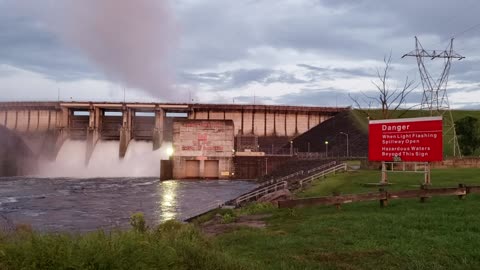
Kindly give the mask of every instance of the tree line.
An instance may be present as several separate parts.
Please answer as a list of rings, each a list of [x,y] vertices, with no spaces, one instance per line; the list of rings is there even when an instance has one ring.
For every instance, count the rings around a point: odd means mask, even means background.
[[[474,155],[476,151],[480,146],[480,124],[477,118],[471,116],[467,116],[455,121],[455,129],[457,134],[459,146],[463,156],[469,156]]]

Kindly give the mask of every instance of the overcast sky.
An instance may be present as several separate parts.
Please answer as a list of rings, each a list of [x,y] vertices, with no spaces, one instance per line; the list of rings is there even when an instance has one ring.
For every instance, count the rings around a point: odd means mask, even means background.
[[[480,17],[480,1],[413,0],[393,1],[353,0],[349,1],[321,0],[171,0],[168,5],[156,0],[44,0],[0,0],[0,101],[44,100],[90,100],[120,101],[124,98],[129,101],[146,101],[271,104],[334,106],[350,106],[352,102],[348,95],[376,95],[372,81],[376,81],[376,69],[383,69],[383,57],[392,52],[391,88],[399,87],[406,76],[420,82],[415,58],[400,59],[402,55],[414,49],[414,36],[418,36],[425,49],[445,49],[451,36],[455,36],[454,49],[467,58],[453,62],[449,83],[449,99],[453,108],[480,108],[480,64]],[[443,62],[439,60],[426,60],[434,78]],[[419,103],[422,89],[421,84],[410,98],[410,103]]]

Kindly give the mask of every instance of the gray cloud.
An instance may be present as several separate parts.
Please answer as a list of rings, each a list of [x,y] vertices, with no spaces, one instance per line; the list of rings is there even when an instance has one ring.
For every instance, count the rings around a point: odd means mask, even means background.
[[[264,68],[265,69],[240,69],[217,73],[210,72],[206,73],[181,73],[179,78],[183,81],[190,83],[205,83],[223,90],[227,88],[235,88],[242,87],[254,82],[260,83],[265,85],[275,83],[286,83],[293,84],[310,82],[298,78],[294,75],[282,70],[276,70]]]
[[[330,68],[320,67],[304,64],[297,64],[297,66],[308,69],[308,70],[312,71],[317,72],[323,75],[334,75],[347,77],[356,76],[375,77],[376,75],[375,71],[370,70],[366,69],[354,68],[350,69],[342,68]]]
[[[70,80],[88,78],[99,78],[98,72],[83,58],[74,50],[63,46],[59,40],[51,33],[45,31],[44,26],[32,17],[25,15],[20,15],[15,4],[8,1],[0,1],[0,64],[4,64],[27,70],[41,73],[55,80]]]
[[[414,48],[414,35],[419,37],[426,49],[441,49],[446,47],[449,37],[456,33],[455,47],[468,58],[453,64],[450,80],[467,84],[477,84],[480,73],[476,68],[480,62],[475,57],[480,51],[477,45],[480,38],[480,27],[461,33],[478,22],[477,15],[480,5],[477,0],[465,0],[460,4],[454,1],[434,0],[377,1],[373,0],[343,1],[313,0],[283,1],[270,0],[254,1],[243,1],[178,0],[172,1],[179,27],[179,50],[174,52],[177,60],[175,68],[177,83],[192,89],[205,89],[220,92],[248,86],[255,83],[266,85],[277,83],[287,84],[298,93],[285,95],[277,99],[269,97],[266,102],[278,102],[286,104],[297,104],[324,105],[339,104],[350,105],[346,87],[320,89],[316,84],[322,81],[350,78],[374,80],[376,71],[371,66],[362,68],[331,64],[334,59],[358,63],[382,61],[384,55],[392,51],[393,68],[392,77],[402,80],[406,74],[418,74],[414,58],[401,60],[400,56]],[[34,18],[17,12],[11,1],[0,0],[0,63],[37,72],[56,80],[74,80],[88,78],[105,78],[104,74],[72,47],[67,47]],[[294,58],[299,54],[311,54],[312,62]],[[282,65],[296,66],[302,73],[302,77]],[[448,89],[452,93],[476,90],[471,88]],[[281,58],[285,54],[292,54],[288,63],[273,58]],[[438,65],[430,70],[435,77],[439,69]],[[271,55],[258,53],[259,50],[269,50]],[[247,100],[252,98],[240,96],[237,101]],[[321,62],[327,58],[330,62],[326,65]],[[419,99],[416,93],[411,99]]]

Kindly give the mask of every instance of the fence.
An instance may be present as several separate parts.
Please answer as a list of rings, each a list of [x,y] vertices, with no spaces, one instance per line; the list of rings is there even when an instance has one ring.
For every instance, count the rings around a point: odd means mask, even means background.
[[[327,168],[318,173],[315,174],[307,177],[307,178],[302,179],[298,182],[299,184],[300,189],[301,188],[305,185],[312,182],[314,180],[321,177],[325,177],[330,174],[335,173],[340,170],[347,171],[347,165],[346,163],[342,163],[332,167]]]
[[[243,203],[255,200],[265,195],[276,191],[282,189],[295,189],[301,187],[319,177],[324,177],[329,174],[334,173],[340,170],[347,170],[347,164],[343,163],[335,166],[336,162],[331,162],[310,170],[308,172],[315,172],[321,170],[321,171],[312,175],[305,174],[308,177],[300,177],[304,175],[303,170],[286,176],[275,180],[275,182],[267,186],[253,191],[249,193],[243,195],[235,199],[234,203],[237,207]]]
[[[332,196],[299,199],[280,201],[278,203],[279,208],[288,208],[323,205],[335,205],[338,209],[341,204],[356,202],[373,201],[378,200],[382,207],[386,206],[389,200],[396,199],[419,198],[421,202],[425,202],[427,198],[434,196],[457,196],[460,198],[464,198],[467,194],[474,193],[480,193],[480,186],[466,186],[460,183],[458,187],[438,188],[428,188],[422,185],[420,189],[416,190],[407,190],[390,192],[382,189],[375,193],[352,194]]]
[[[332,161],[332,162],[327,163],[317,167],[311,169],[307,171],[301,170],[291,174],[284,176],[280,178],[276,178],[269,180],[261,184],[260,187],[262,187],[273,184],[278,182],[285,181],[289,182],[293,179],[297,179],[302,177],[304,175],[310,175],[315,172],[319,171],[324,170],[333,166],[336,165],[336,161]]]
[[[255,190],[252,192],[243,195],[237,198],[234,202],[236,206],[238,206],[242,204],[250,201],[255,200],[267,194],[275,192],[279,190],[287,189],[288,188],[288,184],[286,181],[282,181],[260,189]]]

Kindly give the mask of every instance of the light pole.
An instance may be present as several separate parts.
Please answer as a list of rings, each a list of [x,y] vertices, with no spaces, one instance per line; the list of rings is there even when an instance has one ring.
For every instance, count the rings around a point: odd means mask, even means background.
[[[265,175],[268,175],[268,158],[265,158]]]
[[[326,157],[328,157],[328,141],[325,141],[326,151]]]
[[[346,147],[347,151],[346,154],[348,159],[349,155],[349,134],[344,132],[341,132],[339,133],[346,136],[346,145],[347,145]]]
[[[290,156],[293,156],[293,141],[290,141]]]

